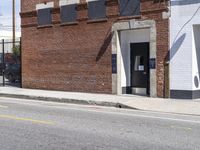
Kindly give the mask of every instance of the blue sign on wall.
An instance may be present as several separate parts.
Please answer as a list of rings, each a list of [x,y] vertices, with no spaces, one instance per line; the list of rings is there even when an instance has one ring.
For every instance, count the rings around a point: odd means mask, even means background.
[[[149,61],[149,69],[156,69],[156,59],[155,58],[151,58]]]
[[[112,54],[112,73],[115,74],[117,73],[117,54]]]

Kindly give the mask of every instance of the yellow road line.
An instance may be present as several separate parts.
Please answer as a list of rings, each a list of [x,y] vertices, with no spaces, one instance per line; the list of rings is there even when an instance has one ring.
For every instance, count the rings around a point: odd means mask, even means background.
[[[0,118],[10,119],[15,120],[24,121],[28,121],[33,123],[44,124],[52,125],[55,123],[50,121],[37,120],[29,118],[22,118],[14,116],[6,115],[0,115]]]
[[[0,105],[0,108],[8,108],[8,106],[6,106]]]
[[[171,126],[171,128],[178,129],[188,130],[192,130],[192,128],[188,127],[183,127],[175,126]]]

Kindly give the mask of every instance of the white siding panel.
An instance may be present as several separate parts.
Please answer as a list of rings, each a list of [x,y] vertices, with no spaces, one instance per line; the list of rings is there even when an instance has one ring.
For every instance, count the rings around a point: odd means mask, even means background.
[[[200,24],[200,9],[197,9],[200,7],[200,3],[194,3],[196,4],[184,5],[179,5],[171,6],[170,30],[170,59],[171,57],[170,64],[170,89],[173,90],[194,90],[194,77],[198,71],[197,67],[197,63],[195,53],[196,50],[194,46],[193,37],[193,25],[196,24]],[[178,39],[180,40],[182,37],[183,41],[175,44],[179,45],[181,46],[174,46],[175,41]]]

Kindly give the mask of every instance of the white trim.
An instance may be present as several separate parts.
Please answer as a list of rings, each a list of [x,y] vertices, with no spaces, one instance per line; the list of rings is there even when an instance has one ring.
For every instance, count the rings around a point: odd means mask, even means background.
[[[80,0],[60,0],[59,2],[59,6],[63,6],[67,5],[76,4],[80,3]]]
[[[145,21],[129,20],[131,21],[118,22],[114,24],[113,23],[112,29],[115,33],[119,33],[120,31],[129,30],[150,29],[150,49],[149,54],[150,52],[149,58],[155,58],[155,60],[157,56],[156,53],[157,49],[156,48],[156,28],[155,21],[153,20],[143,20]],[[123,86],[121,82],[122,80],[122,74],[121,76],[122,71],[122,67],[121,67],[123,62],[122,59],[123,55],[121,50],[121,46],[119,42],[121,40],[118,34],[114,34],[113,38],[112,47],[112,48],[116,49],[117,47],[117,94],[120,95],[123,93],[122,88]],[[150,69],[150,75],[149,73],[150,79],[150,96],[153,97],[157,97],[157,76],[156,74],[157,70],[156,68],[154,69]],[[116,82],[114,78],[113,77],[112,82]],[[113,85],[116,83],[112,83]],[[113,91],[115,90],[113,89],[112,89]],[[115,43],[114,41],[115,39]]]
[[[54,6],[54,2],[48,2],[45,4],[46,3],[41,3],[36,5],[36,10],[49,8],[53,8]]]

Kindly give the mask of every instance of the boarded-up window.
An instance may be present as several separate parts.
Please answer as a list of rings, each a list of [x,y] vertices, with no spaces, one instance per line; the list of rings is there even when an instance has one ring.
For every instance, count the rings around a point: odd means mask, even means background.
[[[75,22],[77,18],[77,13],[76,8],[77,4],[71,4],[69,5],[61,6],[61,22],[64,23],[71,22]]]
[[[140,15],[140,0],[119,0],[120,4],[120,15],[123,16],[129,16]]]
[[[38,16],[38,24],[39,26],[46,25],[50,25],[52,23],[51,8],[47,8],[45,9],[41,9],[37,10]]]
[[[99,1],[94,1],[88,2],[88,16],[90,20],[99,19],[107,18],[106,17],[106,11],[105,0],[97,0]]]

